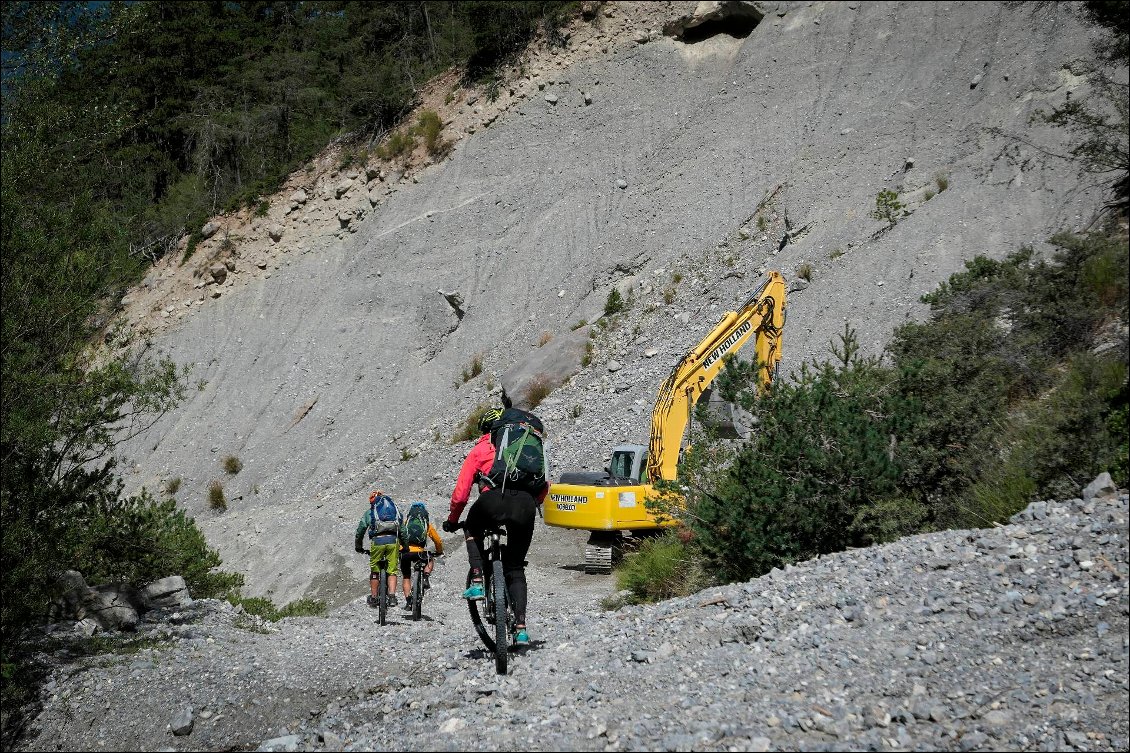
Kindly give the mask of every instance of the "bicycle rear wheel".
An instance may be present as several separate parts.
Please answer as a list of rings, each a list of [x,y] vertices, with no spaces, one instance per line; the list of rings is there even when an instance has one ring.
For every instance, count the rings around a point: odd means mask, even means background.
[[[503,675],[507,673],[508,650],[507,591],[502,562],[496,559],[492,561],[492,575],[490,582],[491,601],[493,610],[492,617],[495,629],[494,650],[497,674]]]
[[[388,579],[386,570],[382,568],[379,573],[378,596],[379,603],[378,606],[378,621],[381,626],[386,624],[388,601]]]
[[[413,621],[418,621],[421,617],[421,609],[423,594],[423,569],[414,566],[412,572],[413,577],[412,590],[412,610],[411,617]]]
[[[492,617],[488,611],[488,602],[484,600],[474,601],[468,600],[467,602],[472,623],[483,644],[492,653],[495,649],[495,643],[487,626],[491,623]],[[472,575],[468,572],[466,587],[471,587]]]

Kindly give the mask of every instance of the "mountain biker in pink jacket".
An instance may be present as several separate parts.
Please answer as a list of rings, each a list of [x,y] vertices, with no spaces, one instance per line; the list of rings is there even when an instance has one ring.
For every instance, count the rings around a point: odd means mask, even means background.
[[[525,575],[525,558],[532,540],[536,505],[546,497],[548,483],[536,495],[516,489],[494,490],[483,477],[490,473],[496,455],[490,434],[494,424],[503,414],[503,410],[491,409],[480,418],[479,429],[482,435],[463,463],[451,501],[449,516],[442,526],[447,533],[455,531],[474,482],[479,482],[480,494],[468,513],[465,528],[472,582],[463,595],[469,600],[485,599],[482,574],[483,558],[481,538],[483,529],[496,525],[506,525],[508,542],[503,554],[503,564],[507,586],[515,616],[515,646],[530,645],[526,625],[527,585]]]

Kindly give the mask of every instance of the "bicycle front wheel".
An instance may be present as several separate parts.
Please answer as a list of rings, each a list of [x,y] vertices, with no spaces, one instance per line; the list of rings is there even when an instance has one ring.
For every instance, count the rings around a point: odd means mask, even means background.
[[[421,609],[423,594],[423,570],[419,568],[413,568],[412,598],[412,612],[411,616],[413,621],[419,621],[421,617]]]
[[[388,601],[388,581],[387,572],[382,569],[379,573],[378,596],[379,603],[378,608],[378,621],[381,626],[386,624]]]
[[[507,591],[502,562],[498,560],[492,560],[492,574],[490,586],[492,595],[493,620],[495,629],[494,649],[497,674],[503,675],[507,673],[508,650],[507,597]]]

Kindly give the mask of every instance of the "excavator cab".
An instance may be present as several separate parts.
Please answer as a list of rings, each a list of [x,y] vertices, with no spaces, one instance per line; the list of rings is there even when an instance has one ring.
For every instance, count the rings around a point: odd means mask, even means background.
[[[610,464],[605,470],[609,477],[617,483],[628,481],[634,483],[640,483],[647,461],[647,447],[642,445],[627,444],[613,447]]]

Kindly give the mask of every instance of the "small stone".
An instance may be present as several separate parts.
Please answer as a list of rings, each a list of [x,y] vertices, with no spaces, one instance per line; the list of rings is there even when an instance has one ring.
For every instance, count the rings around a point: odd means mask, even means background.
[[[627,181],[623,179],[617,179],[617,187],[621,189],[627,189],[628,185]]]
[[[621,369],[622,366],[617,360],[613,359],[608,362],[607,366],[608,372],[615,372]]]
[[[544,97],[545,101],[550,104],[555,105],[558,101],[558,95],[551,93],[547,93]]]
[[[652,358],[658,354],[658,350],[654,348],[648,348],[644,354],[646,358]]]
[[[170,724],[173,735],[178,736],[183,736],[191,733],[194,725],[193,710],[191,707],[185,707],[178,711],[173,718]]]
[[[982,718],[985,723],[994,726],[1001,726],[1007,724],[1010,718],[1009,714],[1007,712],[999,710],[992,710],[984,715]]]

